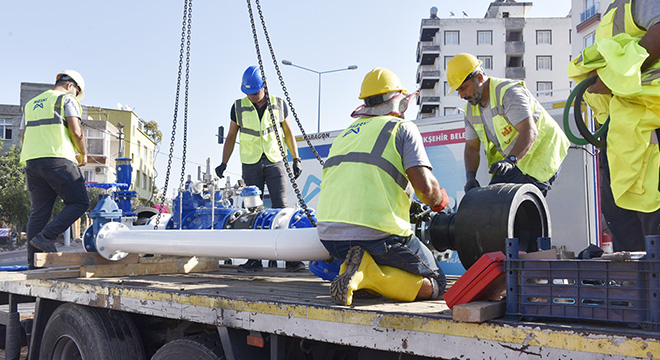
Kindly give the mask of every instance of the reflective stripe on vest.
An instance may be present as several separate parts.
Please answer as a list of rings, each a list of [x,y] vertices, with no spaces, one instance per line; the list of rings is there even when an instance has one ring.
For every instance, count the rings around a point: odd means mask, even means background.
[[[63,102],[66,94],[57,91],[49,90],[32,99],[25,105],[24,112],[25,123],[24,138],[20,161],[24,164],[26,160],[50,157],[65,158],[77,163],[76,156],[76,152],[68,130],[68,124],[64,113]],[[79,112],[82,112],[80,105],[76,100]]]
[[[273,126],[269,109],[265,110],[261,120],[259,118],[257,109],[247,97],[237,100],[234,105],[236,116],[236,122],[239,128],[240,136],[240,151],[242,163],[251,164],[258,162],[264,153],[271,162],[277,162],[283,160],[277,141],[275,130],[279,131],[280,137],[284,145],[284,134],[281,124],[284,120],[284,100],[270,95],[270,101],[277,126]]]
[[[538,132],[536,140],[526,155],[518,161],[517,167],[523,172],[541,181],[547,181],[557,172],[568,150],[569,142],[565,135],[554,120],[530,93],[530,105]],[[466,105],[466,119],[474,128],[484,146],[489,167],[495,162],[503,159],[509,154],[519,133],[506,117],[502,101],[505,93],[509,88],[515,85],[525,86],[524,81],[514,81],[490,77],[490,93],[495,95],[490,97],[489,101],[492,113],[493,128],[500,146],[495,145],[487,136],[484,127],[479,106]]]
[[[338,136],[333,143],[323,169],[323,177],[317,211],[317,217],[319,222],[337,222],[364,226],[390,234],[402,236],[412,235],[409,218],[410,199],[405,190],[409,184],[403,165],[401,156],[396,148],[396,134],[402,120],[393,116],[361,117]]]

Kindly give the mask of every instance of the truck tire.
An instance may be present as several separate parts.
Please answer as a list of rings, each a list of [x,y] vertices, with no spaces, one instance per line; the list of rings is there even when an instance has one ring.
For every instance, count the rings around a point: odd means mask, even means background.
[[[171,341],[162,346],[152,357],[151,360],[176,360],[185,359],[208,360],[222,360],[226,359],[220,340],[217,336],[207,335],[197,335]]]
[[[129,315],[125,313],[111,310],[88,307],[74,304],[63,304],[55,310],[46,325],[40,349],[39,359],[44,360],[92,359],[97,360],[121,360],[132,359],[141,360],[145,359],[144,351],[137,327]]]

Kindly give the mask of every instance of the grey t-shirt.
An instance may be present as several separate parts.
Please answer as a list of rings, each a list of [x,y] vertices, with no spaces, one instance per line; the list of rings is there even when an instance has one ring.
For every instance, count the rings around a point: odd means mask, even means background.
[[[65,96],[63,100],[63,105],[64,109],[65,117],[76,117],[81,118],[81,114],[77,103],[73,96]],[[25,130],[25,118],[23,113],[22,118],[20,125],[20,130]]]
[[[535,100],[527,89],[520,85],[514,85],[505,92],[502,103],[507,120],[515,127],[521,122],[526,119],[533,116],[533,111],[531,105]],[[490,106],[484,107],[480,107],[481,118],[483,122],[486,135],[490,141],[499,147],[499,142],[495,134],[493,124],[493,116]],[[478,139],[477,133],[472,125],[465,119],[465,130],[466,140]]]
[[[432,170],[432,166],[424,147],[423,140],[417,126],[411,122],[403,122],[398,129],[395,140],[397,150],[401,156],[404,170],[417,166],[424,166]],[[382,231],[367,227],[351,224],[331,222],[318,222],[317,227],[320,239],[325,240],[335,240],[339,241],[348,240],[375,240],[382,239],[391,235]],[[412,196],[414,192],[410,183],[406,192]]]
[[[633,18],[635,22],[638,26],[647,30],[660,21],[660,2],[657,0],[632,0],[632,12]]]

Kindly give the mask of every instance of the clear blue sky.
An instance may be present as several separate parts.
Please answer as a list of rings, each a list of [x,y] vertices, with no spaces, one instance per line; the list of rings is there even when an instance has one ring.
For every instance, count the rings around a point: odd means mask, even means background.
[[[18,104],[20,82],[51,82],[57,72],[68,68],[78,70],[86,79],[86,105],[116,108],[117,103],[130,105],[141,119],[157,121],[164,136],[156,160],[157,186],[163,186],[173,115],[183,8],[183,1],[161,0],[121,0],[105,1],[71,0],[65,3],[47,0],[4,1],[0,35],[3,53],[0,63],[3,72],[0,88],[0,104]],[[321,72],[356,65],[357,70],[322,75],[321,131],[342,129],[352,122],[348,114],[361,103],[357,98],[363,76],[374,67],[385,67],[397,73],[408,90],[415,90],[416,50],[421,20],[429,17],[429,9],[436,5],[439,17],[449,17],[449,10],[461,18],[464,10],[470,17],[483,18],[490,0],[438,1],[419,0],[407,1],[364,1],[262,0],[262,8],[278,62],[295,108],[306,132],[315,134],[317,126],[318,75],[280,63],[284,59]],[[193,1],[192,47],[188,128],[187,173],[191,174],[210,157],[214,166],[220,163],[222,150],[215,135],[218,125],[229,126],[229,110],[233,101],[243,96],[240,90],[240,79],[245,67],[257,63],[246,1],[205,1]],[[570,12],[571,0],[535,0],[529,17],[564,17]],[[261,49],[270,90],[279,97],[282,93],[266,43],[261,36]],[[181,111],[170,188],[177,186],[181,164],[182,109]],[[228,171],[234,180],[240,176],[240,161],[237,147],[230,161]],[[410,108],[407,118],[415,118],[416,108]],[[300,133],[294,122],[294,134]]]

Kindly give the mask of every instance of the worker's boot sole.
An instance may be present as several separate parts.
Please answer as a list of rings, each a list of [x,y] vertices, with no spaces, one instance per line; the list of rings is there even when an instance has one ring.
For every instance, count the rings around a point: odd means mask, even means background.
[[[333,280],[330,287],[330,291],[331,297],[334,303],[347,306],[352,302],[352,294],[351,299],[349,303],[349,294],[352,290],[349,289],[352,281],[360,266],[364,252],[362,248],[358,246],[353,246],[348,252],[345,260],[347,265],[346,271]]]

